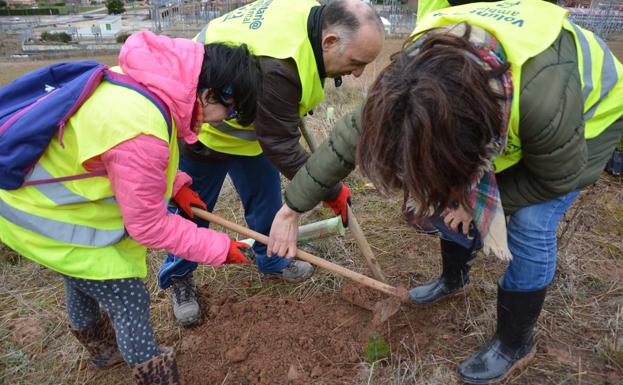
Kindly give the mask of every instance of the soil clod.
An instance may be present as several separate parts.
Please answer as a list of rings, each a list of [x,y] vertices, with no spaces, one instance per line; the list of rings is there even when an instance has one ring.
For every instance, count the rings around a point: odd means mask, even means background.
[[[249,352],[245,349],[242,347],[234,347],[226,352],[225,356],[230,363],[236,363],[244,361],[247,359]]]

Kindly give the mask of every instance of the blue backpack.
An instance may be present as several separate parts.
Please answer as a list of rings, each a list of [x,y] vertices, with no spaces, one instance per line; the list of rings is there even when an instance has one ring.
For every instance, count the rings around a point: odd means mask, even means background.
[[[168,125],[169,135],[171,135],[171,119],[169,110],[162,100],[152,93],[144,86],[126,75],[110,71],[103,64],[91,61],[54,63],[22,76],[0,89],[0,189],[11,190],[26,185],[31,185],[92,177],[103,173],[89,173],[61,178],[24,182],[25,178],[43,153],[54,135],[58,132],[62,146],[62,131],[67,121],[90,96],[103,79],[114,84],[132,89],[142,94],[154,103],[162,113]]]

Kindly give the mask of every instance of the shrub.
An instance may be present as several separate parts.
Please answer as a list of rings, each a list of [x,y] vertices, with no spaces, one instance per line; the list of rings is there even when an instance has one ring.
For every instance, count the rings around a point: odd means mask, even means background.
[[[0,0],[0,8],[4,8],[7,7],[7,2],[4,0]]]
[[[59,32],[59,33],[44,31],[41,35],[41,39],[45,41],[52,41],[56,42],[69,43],[72,39],[71,35],[65,32]]]
[[[107,0],[106,2],[106,6],[108,10],[108,14],[121,14],[125,12],[124,4],[123,0]]]
[[[37,9],[27,8],[14,9],[4,8],[0,7],[0,16],[5,16],[38,15],[59,15],[59,8],[35,8]]]
[[[124,43],[131,34],[126,32],[123,32],[116,36],[116,42],[119,43]]]

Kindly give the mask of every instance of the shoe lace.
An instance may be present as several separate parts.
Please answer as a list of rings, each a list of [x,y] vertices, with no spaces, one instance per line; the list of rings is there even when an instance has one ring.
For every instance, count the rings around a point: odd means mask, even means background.
[[[189,301],[196,296],[196,289],[189,277],[183,277],[185,278],[175,279],[173,281],[172,287],[175,299],[180,304],[184,303]]]

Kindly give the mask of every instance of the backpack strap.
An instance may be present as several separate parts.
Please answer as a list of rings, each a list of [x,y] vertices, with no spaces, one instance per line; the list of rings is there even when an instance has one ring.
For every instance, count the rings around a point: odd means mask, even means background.
[[[128,75],[115,72],[108,70],[104,70],[104,76],[107,81],[113,84],[132,89],[138,92],[150,100],[160,111],[166,120],[170,140],[171,140],[172,130],[172,123],[170,111],[166,104],[162,100],[162,99],[152,92],[146,87],[129,76]]]
[[[101,70],[96,71],[91,77],[85,90],[76,103],[75,106],[59,124],[59,140],[61,136],[64,124],[79,107],[93,92],[99,83],[102,76],[110,83],[132,89],[141,94],[151,101],[159,110],[165,119],[169,136],[169,141],[173,140],[172,135],[173,135],[171,114],[169,109],[162,99],[152,92],[146,87],[127,75],[111,71],[102,66]],[[98,171],[57,178],[34,180],[25,182],[22,186],[29,186],[69,181],[107,175],[104,171]]]

